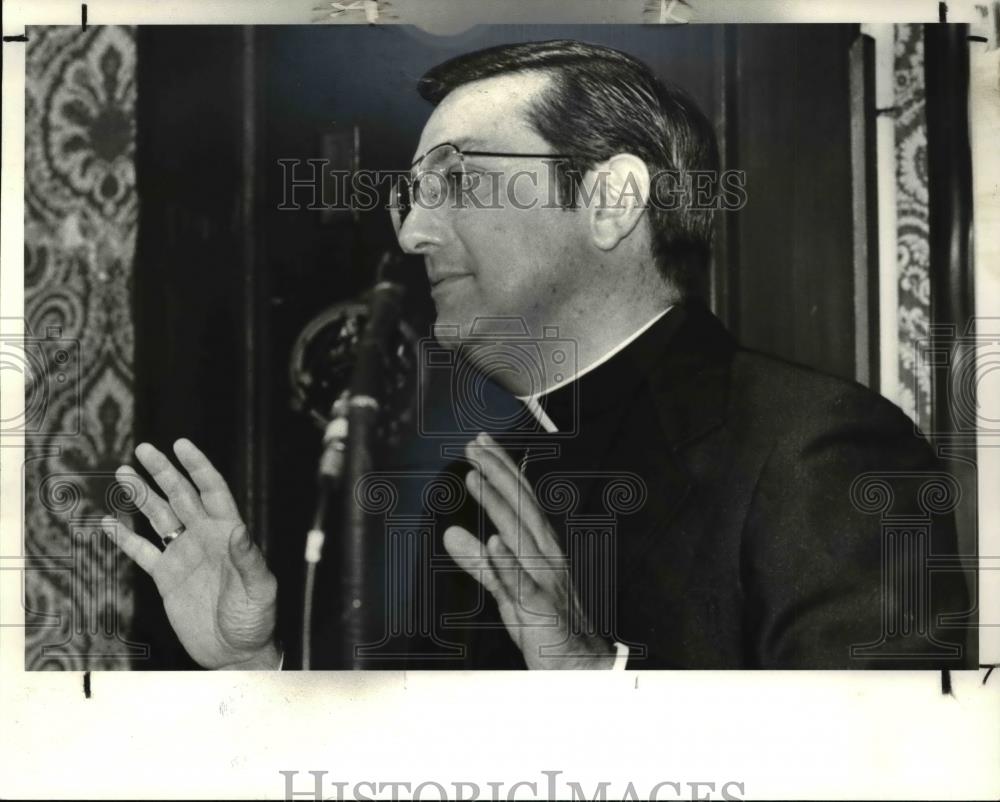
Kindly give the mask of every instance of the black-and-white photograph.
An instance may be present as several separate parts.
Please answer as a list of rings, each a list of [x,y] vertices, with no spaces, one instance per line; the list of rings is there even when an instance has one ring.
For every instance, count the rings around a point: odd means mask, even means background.
[[[988,254],[974,197],[977,160],[972,48],[998,46],[961,21],[853,23],[598,24],[481,23],[442,33],[392,18],[392,3],[362,1],[315,8],[345,24],[94,24],[27,26],[20,41],[24,69],[23,319],[3,336],[4,367],[23,376],[24,408],[3,418],[5,445],[21,442],[23,671],[83,673],[86,699],[99,672],[404,672],[579,670],[670,673],[678,670],[923,672],[945,697],[959,672],[985,672],[980,632],[999,624],[984,602],[983,459],[997,417],[984,408],[997,333],[976,282],[977,254]],[[736,775],[716,778],[710,799],[753,797]],[[274,780],[273,796],[312,785],[306,774]],[[684,1],[646,13],[692,15]],[[686,786],[669,798],[703,798]],[[1000,21],[996,2],[981,17]]]
[[[30,550],[65,549],[66,521],[92,508],[128,563],[89,541],[97,587],[106,587],[101,563],[115,565],[116,598],[75,597],[45,572],[27,577],[28,612],[97,603],[116,626],[72,634],[39,627],[27,643],[30,667],[213,668],[974,668],[975,443],[941,454],[967,427],[960,338],[931,330],[964,325],[974,312],[966,247],[970,166],[958,74],[967,43],[959,26],[901,26],[891,30],[893,105],[875,102],[875,40],[852,25],[676,27],[491,28],[443,41],[406,27],[41,29],[28,41],[26,315],[41,345],[72,353],[69,382],[50,373],[40,431],[28,438],[26,517]],[[895,230],[878,228],[878,116],[892,120]],[[930,187],[937,181],[947,205],[932,228]],[[881,235],[892,238],[892,271],[879,263]],[[949,71],[926,81],[928,55]]]

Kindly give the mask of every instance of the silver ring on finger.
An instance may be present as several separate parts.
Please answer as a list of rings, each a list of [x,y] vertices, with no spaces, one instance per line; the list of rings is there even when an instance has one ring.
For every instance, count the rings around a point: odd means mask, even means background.
[[[184,524],[180,524],[179,526],[172,530],[161,535],[160,536],[163,543],[164,547],[168,546],[182,534],[186,531],[186,527]]]

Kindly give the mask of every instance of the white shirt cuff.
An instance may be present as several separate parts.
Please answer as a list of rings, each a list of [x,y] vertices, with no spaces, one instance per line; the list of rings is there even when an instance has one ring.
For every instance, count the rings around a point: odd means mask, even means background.
[[[615,642],[614,645],[616,648],[617,652],[612,670],[617,671],[621,671],[625,670],[629,654],[629,647],[623,643]]]

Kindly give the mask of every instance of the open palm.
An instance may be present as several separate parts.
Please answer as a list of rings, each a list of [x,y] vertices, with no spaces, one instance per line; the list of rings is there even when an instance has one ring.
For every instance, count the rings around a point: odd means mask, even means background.
[[[102,522],[111,537],[154,581],[162,597],[167,617],[187,653],[204,668],[276,668],[280,660],[274,642],[277,583],[258,547],[253,542],[224,479],[204,455],[188,440],[180,439],[173,448],[194,485],[156,448],[144,442],[136,448],[136,456],[166,497],[159,496],[132,468],[122,466],[117,473],[118,480],[134,489],[137,506],[161,536],[183,526],[185,531],[162,551],[110,516]]]

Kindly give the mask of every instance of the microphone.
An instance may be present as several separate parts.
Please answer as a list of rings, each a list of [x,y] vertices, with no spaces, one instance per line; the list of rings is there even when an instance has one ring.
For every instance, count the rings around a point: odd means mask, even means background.
[[[392,336],[395,332],[401,315],[405,289],[402,284],[389,279],[388,270],[395,260],[391,252],[384,252],[376,271],[376,283],[372,291],[370,305],[370,317],[361,335],[358,345],[357,361],[350,389],[349,405],[352,409],[360,407],[377,411],[381,405],[381,397],[384,391],[382,369]]]
[[[324,433],[324,441],[338,434],[328,429],[332,421],[347,414],[345,404],[350,395],[361,393],[380,400],[382,412],[378,419],[378,439],[390,445],[398,443],[403,425],[410,421],[416,390],[418,336],[401,314],[404,291],[401,283],[391,280],[391,269],[400,259],[387,252],[380,260],[374,287],[359,298],[335,304],[325,309],[303,327],[291,351],[289,366],[292,408],[310,418]],[[363,348],[368,355],[381,354],[381,361],[368,359],[367,364],[359,367]],[[395,328],[391,324],[390,317],[395,317]]]
[[[344,498],[339,544],[343,577],[340,596],[344,661],[353,664],[353,650],[348,654],[346,645],[360,643],[370,605],[365,600],[364,566],[371,564],[374,543],[365,534],[367,522],[352,500],[355,483],[373,467],[375,446],[380,443],[394,445],[411,415],[416,392],[417,360],[417,335],[402,316],[405,287],[390,276],[400,258],[387,250],[378,263],[375,285],[362,299],[330,306],[305,326],[293,346],[290,364],[293,408],[308,415],[323,431],[322,449],[317,466],[317,502],[305,549],[306,575],[303,601],[302,668],[310,668],[313,602],[316,569],[322,555],[326,538],[325,525],[338,498]]]

